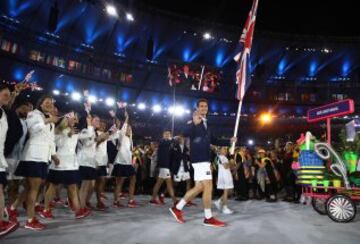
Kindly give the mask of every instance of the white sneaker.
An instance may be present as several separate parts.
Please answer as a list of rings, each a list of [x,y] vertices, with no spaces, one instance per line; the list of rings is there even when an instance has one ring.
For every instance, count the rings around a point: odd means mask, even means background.
[[[219,200],[214,201],[214,204],[219,211],[223,210],[222,209],[221,203],[221,199],[217,199]]]
[[[301,204],[305,204],[306,203],[306,199],[304,195],[305,194],[302,194],[299,201]]]
[[[222,213],[225,214],[233,214],[233,210],[230,209],[226,206],[224,206],[222,210]]]

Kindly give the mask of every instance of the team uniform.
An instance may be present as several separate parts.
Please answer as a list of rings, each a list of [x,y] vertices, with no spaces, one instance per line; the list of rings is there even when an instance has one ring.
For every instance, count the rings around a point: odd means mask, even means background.
[[[186,146],[182,144],[177,144],[173,147],[171,155],[172,168],[172,171],[174,175],[174,180],[175,182],[179,182],[186,181],[191,179],[190,174],[189,167],[190,169],[189,160],[189,156],[188,154],[189,152]]]
[[[40,111],[36,109],[28,114],[26,121],[27,126],[29,134],[29,138],[26,143],[21,157],[21,160],[15,172],[16,177],[17,176],[39,178],[46,179],[48,174],[48,165],[51,160],[51,156],[56,154],[55,139],[55,135],[54,131],[55,127],[53,123],[45,124],[45,115]]]
[[[212,181],[211,160],[211,143],[218,144],[216,138],[212,136],[212,135],[208,129],[207,122],[206,118],[202,118],[202,120],[199,124],[195,125],[193,121],[189,121],[186,126],[185,130],[183,135],[190,138],[190,159],[192,166],[194,170],[194,181]],[[187,204],[186,200],[183,198],[173,207],[169,209],[171,213],[174,217],[180,224],[185,222],[182,216],[182,211],[183,207]],[[203,224],[207,226],[211,226],[222,227],[226,224],[218,220],[213,217],[211,212],[211,208],[204,209],[204,213],[205,217]]]
[[[190,150],[191,148],[190,158],[191,164],[194,170],[194,180],[197,181],[212,180],[211,163],[210,143],[213,142],[217,142],[216,138],[212,136],[210,132],[207,127],[207,120],[202,118],[202,122],[198,125],[194,125],[192,121],[188,122],[184,135],[190,137]]]
[[[107,176],[108,172],[107,171],[108,158],[107,147],[107,139],[96,146],[96,153],[95,157],[97,169],[97,176],[99,177],[103,177]],[[105,132],[97,132],[95,133],[99,136]]]
[[[162,139],[159,144],[157,156],[157,166],[159,170],[158,178],[167,179],[171,178],[171,174],[170,170],[171,166],[171,161],[170,157],[171,149],[173,142],[173,140],[170,140]]]
[[[112,176],[119,177],[130,177],[136,174],[134,166],[132,163],[132,152],[133,144],[132,139],[128,136],[126,134],[128,124],[124,123],[123,127],[112,136],[113,139],[118,139],[119,141],[119,146],[117,154],[114,161],[114,166],[112,174]]]
[[[1,184],[3,191],[7,183],[6,175],[5,171],[8,167],[7,162],[4,155],[4,152],[6,136],[8,129],[8,124],[7,117],[4,110],[0,107],[0,186]],[[18,228],[19,224],[17,221],[3,221],[3,217],[4,213],[2,211],[0,214],[0,237],[5,235]],[[1,206],[4,207],[6,206]]]
[[[6,171],[6,170],[8,167],[8,165],[4,155],[4,151],[6,136],[8,128],[8,126],[7,117],[5,112],[0,106],[1,111],[0,126],[0,183],[3,187],[3,190],[7,184]],[[1,217],[0,219],[1,221]]]
[[[7,173],[8,171],[8,177],[7,175],[8,180],[20,180],[24,178],[20,176],[16,176],[15,173],[17,167],[20,161],[21,155],[22,154],[28,129],[27,128],[25,119],[20,118],[19,120],[21,124],[22,131],[22,135],[19,140],[14,146],[12,150],[6,159],[8,166]]]
[[[87,128],[83,129],[79,135],[79,141],[78,146],[77,157],[79,165],[79,170],[81,178],[81,180],[96,180],[97,176],[96,163],[96,143],[95,141],[96,137],[95,130],[93,126],[88,126]]]
[[[71,130],[70,128],[65,129],[59,134],[55,136],[55,141],[57,148],[57,157],[59,158],[60,164],[56,166],[53,162],[49,168],[50,168],[48,177],[48,181],[54,184],[60,184],[67,185],[78,184],[80,181],[79,165],[77,160],[76,151],[76,147],[78,142],[79,134],[74,134],[69,137],[68,135]]]

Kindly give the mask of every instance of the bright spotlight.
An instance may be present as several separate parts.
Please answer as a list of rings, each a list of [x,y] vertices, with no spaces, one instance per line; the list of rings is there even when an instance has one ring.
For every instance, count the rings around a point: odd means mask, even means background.
[[[254,140],[250,139],[248,141],[248,145],[252,146],[253,144],[254,146]]]
[[[113,106],[115,104],[115,100],[112,98],[110,97],[106,99],[105,102],[107,106]]]
[[[162,109],[160,105],[154,105],[152,108],[153,112],[158,113],[162,111]]]
[[[139,103],[137,107],[139,110],[145,110],[146,109],[146,105],[143,103]]]
[[[106,12],[111,16],[116,16],[114,17],[118,16],[117,10],[114,5],[107,5],[106,8]]]
[[[264,113],[260,115],[260,120],[263,124],[267,124],[271,122],[272,121],[272,117],[271,114],[267,113]]]
[[[134,16],[130,13],[126,13],[126,19],[131,22],[135,21],[134,20]]]
[[[168,111],[170,114],[174,114],[176,116],[184,116],[182,115],[186,112],[185,109],[181,106],[171,106],[168,110]]]
[[[82,97],[82,95],[78,92],[74,92],[71,94],[71,98],[75,101],[80,101]]]
[[[212,37],[210,33],[208,32],[207,32],[203,34],[203,38],[207,40],[211,39]]]
[[[53,90],[53,94],[56,95],[60,95],[60,91],[58,90]]]
[[[93,95],[89,95],[88,100],[89,102],[94,104],[95,103],[97,102],[97,97]]]

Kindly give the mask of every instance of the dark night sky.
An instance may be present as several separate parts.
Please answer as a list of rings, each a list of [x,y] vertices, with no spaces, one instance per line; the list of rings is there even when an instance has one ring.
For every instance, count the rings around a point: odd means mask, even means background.
[[[360,1],[348,0],[335,1],[331,0],[260,0],[259,5],[256,29],[264,31],[269,31],[298,34],[346,36],[360,36]],[[155,8],[186,16],[194,17],[205,20],[209,23],[217,23],[242,27],[251,6],[252,1],[248,0],[226,1],[228,0],[214,1],[210,1],[184,0],[180,1],[148,0],[130,0],[126,3],[132,7]]]

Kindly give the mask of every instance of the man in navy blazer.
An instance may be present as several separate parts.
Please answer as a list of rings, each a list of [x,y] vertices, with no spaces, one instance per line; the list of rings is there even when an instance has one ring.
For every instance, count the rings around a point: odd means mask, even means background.
[[[192,170],[190,164],[190,156],[188,147],[185,144],[185,139],[183,135],[179,135],[174,138],[174,143],[171,152],[170,156],[171,166],[171,172],[173,176],[174,183],[175,185],[180,182],[186,182],[186,191],[190,190],[192,186],[191,175],[190,171]],[[190,206],[195,206],[197,205],[191,202],[188,202],[187,205]]]
[[[211,158],[211,151],[212,143],[218,144],[216,138],[212,136],[208,127],[206,116],[208,112],[208,102],[204,99],[200,99],[197,103],[196,111],[193,114],[193,119],[187,123],[184,133],[185,136],[190,138],[190,161],[194,170],[194,174],[195,186],[187,192],[183,198],[179,201],[177,205],[169,209],[172,214],[179,223],[183,223],[185,222],[183,218],[182,210],[184,206],[202,192],[204,210],[205,218],[203,224],[207,226],[218,227],[224,227],[225,223],[214,218],[211,211],[212,197],[212,191],[213,185],[212,185]],[[236,138],[231,138],[231,142],[236,142]]]

